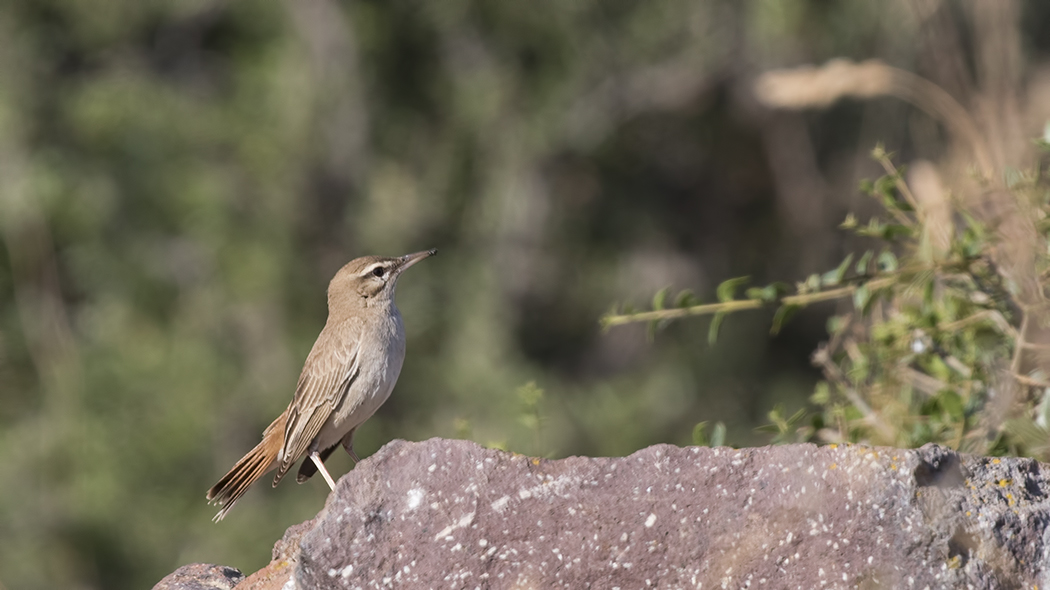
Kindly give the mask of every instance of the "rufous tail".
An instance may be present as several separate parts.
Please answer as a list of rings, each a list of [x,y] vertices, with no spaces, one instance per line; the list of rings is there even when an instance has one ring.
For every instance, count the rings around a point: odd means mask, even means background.
[[[213,519],[217,522],[223,519],[226,514],[251,485],[276,466],[278,456],[283,446],[287,412],[284,412],[265,429],[262,441],[235,464],[207,493],[208,502],[222,507]]]

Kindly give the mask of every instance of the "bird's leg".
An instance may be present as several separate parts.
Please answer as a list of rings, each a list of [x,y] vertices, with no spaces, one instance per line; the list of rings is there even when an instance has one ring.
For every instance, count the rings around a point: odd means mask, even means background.
[[[335,486],[335,482],[327,470],[317,451],[314,451],[309,454],[309,458],[312,460],[322,475],[329,486],[334,492]]]
[[[356,428],[351,430],[342,438],[342,445],[354,462],[357,463],[361,461],[353,449],[353,435]]]

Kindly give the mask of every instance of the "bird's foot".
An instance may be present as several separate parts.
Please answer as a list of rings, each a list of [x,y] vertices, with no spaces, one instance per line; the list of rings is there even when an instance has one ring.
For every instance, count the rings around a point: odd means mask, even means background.
[[[322,459],[317,452],[309,453],[309,457],[314,463],[333,492],[335,488],[335,482],[327,470]]]

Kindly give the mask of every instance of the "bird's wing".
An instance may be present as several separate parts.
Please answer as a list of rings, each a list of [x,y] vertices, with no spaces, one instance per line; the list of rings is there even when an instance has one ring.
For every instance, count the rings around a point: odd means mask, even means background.
[[[359,373],[359,357],[356,339],[344,333],[338,342],[327,342],[334,339],[322,334],[308,358],[301,373],[294,398],[289,407],[282,454],[273,485],[277,484],[296,461],[304,454],[352,383]],[[329,347],[323,344],[336,344]]]

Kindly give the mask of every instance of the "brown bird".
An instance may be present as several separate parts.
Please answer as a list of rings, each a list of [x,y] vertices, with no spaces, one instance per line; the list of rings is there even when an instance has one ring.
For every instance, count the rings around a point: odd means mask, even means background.
[[[359,460],[352,447],[354,430],[368,419],[388,398],[400,373],[405,353],[405,335],[401,315],[394,302],[396,282],[403,271],[423,259],[436,254],[435,249],[393,258],[370,256],[354,259],[339,270],[328,286],[328,319],[305,362],[292,400],[287,409],[264,430],[262,440],[207,492],[207,500],[222,507],[214,519],[220,521],[251,485],[270,470],[278,469],[273,481],[274,487],[304,454],[310,458],[299,467],[297,482],[302,483],[319,470],[332,490],[335,482],[324,467],[324,462],[340,442],[355,462]]]

